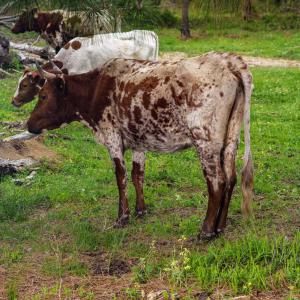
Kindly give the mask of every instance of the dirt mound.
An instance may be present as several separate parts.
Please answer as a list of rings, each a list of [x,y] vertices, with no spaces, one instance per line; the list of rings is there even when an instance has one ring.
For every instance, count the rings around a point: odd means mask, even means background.
[[[100,252],[91,252],[93,253],[89,253],[85,254],[90,258],[86,259],[87,260],[93,275],[103,275],[101,276],[109,275],[113,276],[120,277],[123,275],[131,272],[131,267],[136,263],[133,261],[128,261],[122,260],[118,258],[112,258],[108,253]]]
[[[42,138],[37,138],[39,139],[35,139],[19,142],[14,141],[8,142],[0,143],[0,159],[16,160],[30,158],[36,161],[43,159],[48,159],[52,160],[57,158],[57,154],[53,151],[49,149],[42,143]]]

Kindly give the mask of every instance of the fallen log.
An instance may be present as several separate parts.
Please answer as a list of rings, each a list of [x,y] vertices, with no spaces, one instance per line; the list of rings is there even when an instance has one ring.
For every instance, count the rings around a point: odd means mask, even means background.
[[[39,56],[46,59],[49,57],[53,57],[55,55],[55,51],[49,47],[48,46],[44,47],[40,47],[27,44],[23,43],[24,44],[19,44],[12,42],[10,42],[10,47],[13,49],[19,50],[19,51],[31,53]]]
[[[40,58],[39,56],[31,53],[25,53],[21,51],[15,51],[17,54],[19,58],[19,59],[23,65],[34,65],[37,60],[40,64],[43,64],[48,60]]]
[[[19,16],[17,15],[13,16],[2,16],[0,17],[0,21],[10,21],[15,22]]]
[[[13,76],[13,75],[6,71],[1,68],[0,69],[0,73],[1,73],[8,76]]]
[[[40,135],[36,134],[34,134],[27,132],[29,131],[25,131],[21,133],[13,136],[8,137],[0,141],[0,143],[5,142],[12,142],[10,141],[18,142],[28,140],[36,137]]]
[[[0,26],[3,26],[11,30],[11,29],[12,25],[11,27],[12,23],[9,23],[0,21]]]

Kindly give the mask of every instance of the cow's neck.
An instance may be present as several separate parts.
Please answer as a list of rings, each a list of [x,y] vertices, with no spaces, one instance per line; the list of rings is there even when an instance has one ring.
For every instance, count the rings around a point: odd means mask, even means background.
[[[99,70],[95,70],[90,72],[78,75],[66,76],[67,96],[68,100],[72,105],[75,112],[77,116],[76,121],[84,121],[90,127],[95,131],[99,120],[99,113],[102,113],[97,110],[99,106],[99,102],[104,98],[99,95],[99,85],[101,82],[101,76]],[[101,102],[100,105],[101,108]]]

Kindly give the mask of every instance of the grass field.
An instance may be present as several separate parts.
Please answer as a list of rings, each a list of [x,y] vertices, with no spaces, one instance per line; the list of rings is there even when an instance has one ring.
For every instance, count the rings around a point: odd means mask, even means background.
[[[192,30],[192,39],[186,41],[177,39],[180,35],[179,31],[174,29],[163,29],[158,32],[160,39],[160,47],[161,51],[174,51],[185,52],[191,55],[195,55],[213,50],[218,51],[227,51],[254,56],[286,58],[300,60],[300,38],[299,31],[294,30],[286,31],[250,31],[238,29],[210,30]]]
[[[211,243],[197,243],[194,239],[203,220],[207,204],[207,190],[194,149],[169,155],[148,154],[146,164],[145,197],[150,213],[143,220],[131,219],[130,225],[123,229],[112,228],[117,212],[117,189],[111,162],[105,149],[94,142],[90,131],[79,124],[73,124],[45,135],[45,144],[60,154],[57,162],[44,161],[33,180],[27,185],[16,186],[11,176],[0,178],[0,289],[4,289],[8,299],[58,299],[58,294],[63,299],[142,299],[142,292],[167,288],[173,293],[178,293],[182,299],[203,299],[212,293],[211,299],[221,299],[237,295],[253,295],[261,299],[300,299],[300,221],[299,196],[300,172],[299,114],[300,108],[299,69],[252,69],[255,87],[252,102],[251,118],[252,122],[252,149],[255,167],[255,187],[254,218],[247,221],[243,219],[240,211],[241,195],[239,183],[235,190],[229,213],[229,223],[225,235]],[[235,50],[242,53],[271,56],[282,56],[283,51],[296,45],[299,37],[293,33],[288,45],[281,47],[280,41],[286,34],[274,33],[277,37],[262,39],[247,50],[252,41],[258,40],[256,34],[243,38],[239,49],[237,39],[223,38],[217,42],[206,36],[204,40],[183,42],[170,37],[175,32],[162,30],[160,34],[162,51],[186,51],[190,54],[212,50]],[[26,119],[34,104],[27,105],[20,109],[13,108],[10,103],[18,78],[16,77],[0,81],[0,120],[10,121]],[[131,207],[134,212],[134,189],[130,184],[129,195]],[[238,158],[238,167],[240,171],[243,148],[241,143]],[[14,177],[23,180],[31,171],[27,170]],[[131,158],[129,151],[126,156],[129,171]],[[299,58],[300,53],[286,55],[289,58]],[[0,132],[4,131],[0,124]]]

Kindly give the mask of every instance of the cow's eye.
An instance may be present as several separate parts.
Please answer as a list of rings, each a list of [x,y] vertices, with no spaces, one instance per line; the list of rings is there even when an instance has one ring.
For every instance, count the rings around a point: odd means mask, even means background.
[[[27,84],[23,83],[22,86],[24,88],[28,87],[27,86]]]
[[[46,95],[41,95],[40,98],[41,96],[41,100],[46,100],[47,96],[46,98]]]

